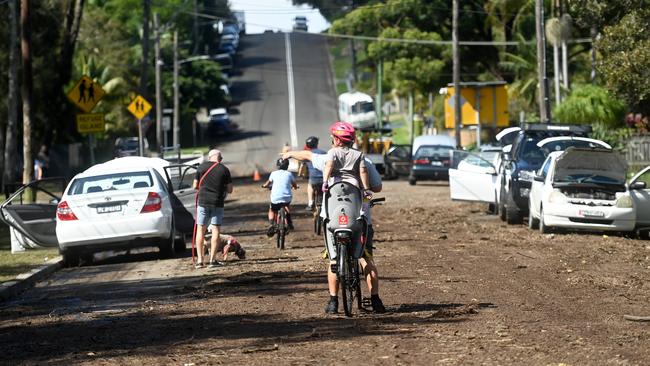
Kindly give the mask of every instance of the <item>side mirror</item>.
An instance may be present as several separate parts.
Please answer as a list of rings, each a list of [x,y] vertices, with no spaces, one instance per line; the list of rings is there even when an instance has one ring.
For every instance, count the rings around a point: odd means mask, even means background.
[[[637,181],[633,183],[632,183],[629,188],[633,190],[636,190],[645,189],[647,186],[646,182],[642,181]]]
[[[534,181],[540,182],[544,182],[545,178],[543,176],[539,175],[535,175],[533,179],[534,179]]]

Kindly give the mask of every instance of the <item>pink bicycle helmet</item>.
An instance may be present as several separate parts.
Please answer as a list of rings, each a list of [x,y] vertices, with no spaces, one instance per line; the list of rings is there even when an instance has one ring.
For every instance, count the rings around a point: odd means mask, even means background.
[[[344,142],[354,142],[356,137],[355,129],[350,123],[346,122],[340,122],[340,121],[332,124],[329,129],[331,135],[339,139]]]

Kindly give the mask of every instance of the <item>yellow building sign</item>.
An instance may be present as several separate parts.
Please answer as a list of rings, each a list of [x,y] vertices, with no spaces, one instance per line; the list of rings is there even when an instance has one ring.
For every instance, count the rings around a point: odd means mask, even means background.
[[[461,85],[461,121],[462,125],[476,125],[480,119],[481,126],[505,127],[509,125],[508,99],[506,82],[463,82]],[[445,104],[445,128],[454,128],[455,121],[454,106],[456,96],[453,84],[449,84],[446,89]]]
[[[77,114],[77,129],[79,133],[90,133],[105,132],[105,127],[104,114]]]
[[[142,96],[138,95],[129,105],[127,109],[139,120],[144,118],[152,108],[152,105],[145,99]]]
[[[100,85],[96,83],[89,77],[84,75],[78,81],[66,94],[69,100],[86,113],[90,113],[105,94],[105,92]]]

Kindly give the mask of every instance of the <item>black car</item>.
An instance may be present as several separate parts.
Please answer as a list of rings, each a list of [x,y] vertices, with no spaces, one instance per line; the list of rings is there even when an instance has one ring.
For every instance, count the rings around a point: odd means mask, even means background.
[[[523,128],[516,134],[509,153],[503,154],[502,175],[498,209],[502,219],[506,220],[510,224],[517,224],[522,222],[522,218],[528,214],[529,193],[535,173],[540,168],[548,153],[536,144],[542,140],[550,137],[563,136],[585,136],[591,132],[591,126],[583,125],[524,124]]]

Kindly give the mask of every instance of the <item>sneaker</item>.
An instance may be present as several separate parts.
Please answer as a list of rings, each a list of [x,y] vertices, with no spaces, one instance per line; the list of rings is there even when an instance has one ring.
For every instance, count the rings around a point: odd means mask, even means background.
[[[267,230],[266,234],[269,238],[274,236],[276,232],[276,228],[275,225],[270,225],[267,229]]]
[[[213,269],[222,267],[225,265],[221,262],[217,261],[213,261],[207,266],[209,269]]]
[[[330,299],[325,309],[325,312],[329,314],[337,314],[338,312],[338,301],[336,301],[332,299]]]
[[[371,297],[371,303],[373,311],[373,312],[378,313],[385,313],[386,311],[386,309],[383,304],[380,298],[378,296],[376,297]]]
[[[194,265],[195,270],[196,269],[199,269],[204,268],[204,264],[201,262],[196,262]]]
[[[235,253],[239,259],[244,260],[246,257],[246,252],[243,248],[239,248]]]
[[[313,205],[308,205],[310,204],[306,205],[305,210],[308,211],[312,211],[313,209]]]

